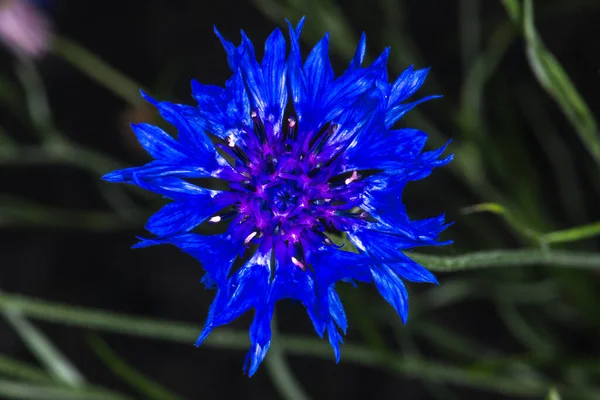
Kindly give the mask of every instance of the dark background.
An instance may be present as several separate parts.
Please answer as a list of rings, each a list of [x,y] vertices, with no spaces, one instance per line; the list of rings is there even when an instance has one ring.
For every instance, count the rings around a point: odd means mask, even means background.
[[[368,54],[372,60],[385,46],[392,45],[391,80],[407,65],[401,61],[408,54],[401,45],[406,40],[421,53],[415,67],[431,66],[431,77],[418,96],[440,93],[445,97],[419,108],[453,144],[449,149],[472,164],[465,170],[484,176],[480,186],[467,184],[450,166],[408,189],[406,201],[411,217],[429,217],[444,212],[456,224],[443,235],[456,244],[436,251],[442,254],[530,245],[497,216],[487,214],[463,215],[461,208],[492,200],[485,188],[490,186],[517,205],[519,221],[541,230],[562,229],[599,220],[597,171],[587,151],[554,102],[540,87],[527,64],[524,43],[518,31],[484,89],[483,126],[474,130],[461,119],[460,97],[468,67],[464,65],[460,34],[462,19],[459,1],[401,0],[403,37],[385,33],[386,2],[338,1],[336,7],[350,23],[355,38],[331,37],[332,44],[341,39],[355,43],[362,29],[368,34]],[[360,328],[360,314],[365,311],[388,349],[473,369],[489,358],[524,358],[523,363],[554,382],[576,386],[565,372],[565,364],[577,366],[580,358],[598,363],[600,330],[598,273],[515,268],[439,274],[440,288],[407,283],[412,309],[420,309],[404,328],[372,287],[343,290],[344,298],[355,296],[349,311],[348,341],[373,345],[373,338]],[[142,213],[113,228],[96,229],[15,216],[10,207],[0,208],[0,289],[84,307],[202,324],[214,292],[205,291],[199,281],[203,271],[195,261],[170,246],[131,251],[136,235],[144,235],[143,219],[160,206],[161,200],[131,192]],[[254,3],[227,1],[54,1],[50,9],[57,33],[74,40],[163,99],[192,104],[189,82],[192,77],[204,83],[223,84],[230,75],[223,49],[213,33],[213,24],[234,43],[239,40],[239,29],[244,29],[259,50],[270,31],[283,22],[283,16],[274,22]],[[132,107],[52,52],[36,62],[47,91],[55,125],[72,140],[135,166],[148,160],[127,126],[128,121],[158,122],[153,111],[142,103]],[[263,365],[251,380],[242,374],[244,352],[185,345],[112,334],[101,335],[110,346],[139,371],[186,398],[279,398]],[[288,358],[298,379],[313,398],[376,399],[479,398],[505,398],[509,395],[398,375],[346,363],[342,346],[342,362],[295,356]],[[556,56],[595,115],[599,107],[600,77],[600,5],[596,1],[536,1],[537,27],[548,49]],[[107,184],[98,184],[101,175],[64,165],[2,165],[0,193],[46,206],[48,210],[72,212],[112,212],[101,194]],[[42,322],[35,322],[92,383],[141,397],[112,373],[90,350],[86,330]],[[512,296],[506,287],[520,288],[524,300],[514,308],[553,344],[553,351],[543,356],[502,313],[502,301]],[[428,321],[452,330],[485,349],[478,359],[443,347],[444,339],[432,340],[410,325]],[[479,1],[479,40],[485,49],[494,30],[510,21],[500,1]],[[35,127],[11,108],[0,104],[0,124],[21,145],[36,145]],[[315,335],[300,305],[278,304],[278,319],[282,332]],[[35,361],[10,326],[0,321],[0,353],[28,361]],[[438,308],[426,306],[446,284],[464,282],[469,290],[458,300]],[[309,6],[304,38],[307,50],[326,29]],[[7,49],[0,49],[0,74],[17,86],[15,58]],[[334,47],[331,52],[336,72],[341,73],[349,59]],[[544,284],[552,286],[550,300],[539,299],[532,288]],[[593,239],[567,246],[579,250],[596,251],[597,242]],[[232,326],[245,331],[251,316],[244,316]],[[565,320],[555,314],[562,306],[575,314]],[[427,130],[420,120],[409,120],[405,124]],[[587,377],[592,382],[599,378],[597,370]],[[507,363],[493,368],[513,371]],[[268,14],[279,16],[280,10],[271,7]],[[466,152],[471,145],[479,157]]]

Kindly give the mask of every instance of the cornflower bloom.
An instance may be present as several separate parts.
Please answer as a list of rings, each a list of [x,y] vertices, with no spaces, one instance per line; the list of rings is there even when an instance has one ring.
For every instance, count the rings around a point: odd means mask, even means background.
[[[251,346],[244,368],[252,376],[268,351],[271,337],[270,323],[276,302],[287,297],[302,302],[319,336],[326,334],[339,362],[341,337],[348,324],[335,284],[339,281],[372,282],[405,322],[407,317],[407,293],[403,280],[438,283],[433,275],[402,252],[417,246],[446,244],[436,238],[446,226],[443,216],[422,220],[410,220],[400,197],[406,183],[427,177],[435,167],[448,163],[452,157],[439,158],[446,147],[433,151],[422,151],[428,135],[416,129],[391,129],[413,106],[437,96],[406,102],[424,82],[428,70],[407,68],[392,84],[388,80],[386,64],[388,48],[368,67],[361,67],[367,45],[364,33],[349,68],[336,79],[328,57],[328,34],[315,46],[303,64],[298,43],[304,19],[295,28],[289,27],[291,49],[287,55],[284,35],[276,28],[266,41],[264,56],[259,64],[251,42],[243,32],[241,44],[236,47],[214,30],[224,46],[233,75],[224,88],[192,82],[192,91],[198,107],[157,101],[143,94],[178,131],[177,140],[158,127],[147,124],[132,125],[138,139],[154,160],[143,166],[116,171],[104,176],[107,181],[133,184],[173,200],[150,218],[145,228],[156,236],[142,239],[134,248],[169,243],[198,259],[206,272],[202,282],[217,289],[204,328],[195,344],[199,345],[215,327],[227,324],[252,308],[256,311],[250,329]],[[224,234],[204,234],[193,231],[197,226],[220,225]],[[357,251],[342,249],[331,239],[345,234]]]

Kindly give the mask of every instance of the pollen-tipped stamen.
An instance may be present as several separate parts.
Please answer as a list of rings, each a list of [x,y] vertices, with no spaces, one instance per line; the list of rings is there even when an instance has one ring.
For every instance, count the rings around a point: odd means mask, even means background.
[[[267,142],[266,129],[264,124],[262,120],[256,111],[252,111],[251,114],[251,118],[253,122],[253,128],[254,133],[257,137],[258,138],[261,145],[263,145]]]

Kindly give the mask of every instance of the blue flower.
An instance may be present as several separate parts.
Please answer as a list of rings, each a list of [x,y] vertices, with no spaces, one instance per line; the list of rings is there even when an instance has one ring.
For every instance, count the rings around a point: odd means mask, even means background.
[[[338,281],[373,282],[383,297],[393,306],[405,323],[407,316],[407,294],[403,281],[438,283],[433,275],[401,252],[417,246],[447,244],[436,239],[446,226],[443,215],[432,219],[410,220],[401,199],[405,183],[427,177],[435,167],[447,164],[453,157],[439,158],[445,149],[422,151],[428,135],[413,128],[391,129],[397,121],[415,106],[436,96],[407,101],[425,81],[428,70],[408,68],[390,85],[386,65],[388,48],[368,67],[361,67],[367,43],[364,33],[348,69],[336,79],[328,57],[328,34],[315,46],[302,64],[299,41],[304,18],[295,29],[289,26],[291,47],[288,54],[283,33],[276,28],[266,41],[263,61],[257,62],[252,43],[242,31],[242,43],[237,47],[215,31],[224,46],[233,75],[223,87],[191,83],[197,107],[158,101],[142,93],[178,131],[177,141],[158,127],[147,124],[132,125],[138,139],[154,160],[143,166],[116,171],[103,176],[105,180],[136,185],[173,200],[150,218],[145,228],[156,237],[142,240],[133,247],[170,243],[199,260],[206,272],[202,282],[218,290],[196,345],[200,345],[214,328],[228,323],[252,308],[256,311],[250,330],[251,347],[244,368],[251,377],[267,353],[271,337],[270,323],[276,302],[288,298],[302,302],[319,336],[327,335],[337,359],[347,320],[335,286]],[[330,238],[345,233],[358,252],[342,251]],[[226,233],[210,235],[192,232],[197,226],[212,224],[220,225]]]

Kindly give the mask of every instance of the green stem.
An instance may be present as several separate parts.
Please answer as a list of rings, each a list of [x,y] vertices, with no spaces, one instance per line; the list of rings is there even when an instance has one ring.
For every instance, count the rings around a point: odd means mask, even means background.
[[[585,269],[600,270],[600,254],[594,253],[578,252],[565,250],[547,251],[531,249],[521,249],[519,250],[498,250],[477,252],[454,256],[436,256],[413,253],[407,253],[412,259],[433,271],[445,272],[494,267],[521,267],[543,265],[555,267],[574,269]]]

